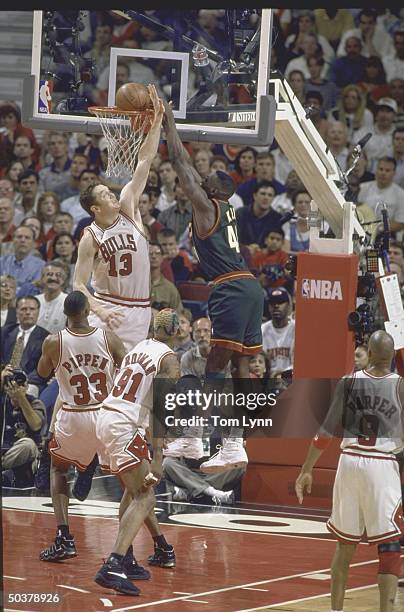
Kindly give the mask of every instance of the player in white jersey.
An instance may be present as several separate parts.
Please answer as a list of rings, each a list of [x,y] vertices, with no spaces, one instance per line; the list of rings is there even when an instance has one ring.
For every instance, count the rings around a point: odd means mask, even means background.
[[[69,533],[68,518],[69,488],[67,481],[67,474],[70,464],[74,465],[83,472],[101,448],[96,435],[96,423],[102,402],[107,396],[112,386],[116,369],[120,366],[125,353],[124,345],[119,338],[111,332],[89,326],[88,319],[90,308],[86,295],[78,291],[73,291],[65,298],[64,311],[67,317],[67,325],[65,329],[46,338],[43,344],[41,357],[37,369],[40,376],[47,378],[54,372],[59,385],[60,408],[57,412],[54,427],[54,435],[49,444],[49,451],[51,455],[51,493],[57,528],[55,543],[41,552],[40,559],[44,561],[57,561],[76,556],[76,550],[73,536]]]
[[[152,429],[151,417],[153,409],[153,382],[156,377],[176,382],[180,375],[178,359],[171,347],[179,328],[178,315],[172,309],[164,309],[154,316],[154,336],[141,342],[125,356],[110,393],[103,403],[97,425],[97,435],[104,446],[104,453],[108,458],[110,471],[118,475],[125,490],[121,503],[119,531],[112,553],[97,573],[94,581],[102,586],[129,595],[139,595],[140,591],[130,581],[125,570],[124,560],[128,549],[144,521],[147,525],[147,517],[156,520],[154,514],[155,495],[151,485],[159,483],[162,472],[162,439],[156,439],[153,434],[153,460],[151,461],[145,436],[147,429]],[[155,555],[148,559],[150,564],[159,565],[158,550],[159,544],[165,543],[164,536],[155,539]],[[165,551],[167,558],[171,556],[171,566],[175,566],[175,556],[172,546],[167,545]]]
[[[150,269],[147,239],[145,235],[138,205],[139,198],[145,187],[151,164],[157,152],[164,109],[154,87],[150,85],[148,89],[153,103],[154,113],[153,123],[139,151],[137,165],[132,180],[122,189],[119,201],[113,192],[103,184],[90,185],[80,197],[81,206],[95,219],[85,231],[78,248],[78,255],[73,284],[75,289],[82,291],[88,298],[92,312],[89,320],[90,324],[103,328],[113,329],[123,342],[127,351],[147,337],[151,317],[150,300]],[[91,284],[94,291],[92,296],[87,287],[92,271]]]
[[[273,377],[283,371],[293,367],[293,361],[295,337],[295,321],[289,319],[289,315],[291,308],[291,300],[290,295],[286,289],[282,287],[270,289],[268,296],[268,306],[272,319],[262,325],[263,350],[267,356],[270,362],[270,375]]]
[[[394,341],[385,331],[377,331],[369,339],[369,364],[366,369],[355,373],[352,378],[345,377],[338,382],[331,405],[323,425],[310,446],[306,459],[296,483],[296,495],[302,504],[304,491],[311,492],[313,468],[338,426],[343,426],[344,434],[334,487],[332,513],[326,527],[339,539],[332,565],[331,602],[333,612],[342,611],[349,566],[356,547],[366,532],[368,544],[378,544],[379,568],[380,612],[392,612],[400,568],[400,538],[404,531],[404,523],[399,469],[396,456],[404,447],[404,380],[389,370],[394,354]]]

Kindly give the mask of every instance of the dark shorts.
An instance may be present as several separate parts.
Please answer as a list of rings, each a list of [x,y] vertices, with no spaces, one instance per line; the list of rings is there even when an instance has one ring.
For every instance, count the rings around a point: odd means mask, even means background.
[[[246,277],[222,282],[214,286],[208,301],[209,316],[212,323],[212,330],[211,345],[226,348],[247,355],[257,354],[262,351],[262,337],[261,328],[263,315],[264,295],[262,287],[254,277]]]

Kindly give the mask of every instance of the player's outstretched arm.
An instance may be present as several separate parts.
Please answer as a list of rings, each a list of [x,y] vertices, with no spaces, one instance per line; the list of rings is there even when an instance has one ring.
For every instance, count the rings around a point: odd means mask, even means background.
[[[138,210],[138,201],[145,188],[150,168],[153,160],[157,152],[160,139],[161,127],[164,111],[163,103],[158,96],[154,85],[149,85],[148,90],[153,104],[154,118],[150,129],[144,141],[139,150],[136,168],[131,181],[123,188],[120,196],[121,210],[133,220]]]
[[[114,358],[114,363],[118,369],[121,365],[123,360],[127,352],[121,339],[114,333],[108,330],[106,334],[107,339],[109,348],[113,358]]]

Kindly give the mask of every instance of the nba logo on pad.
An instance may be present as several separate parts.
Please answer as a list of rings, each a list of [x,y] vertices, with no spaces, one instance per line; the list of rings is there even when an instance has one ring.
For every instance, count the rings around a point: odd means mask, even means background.
[[[303,279],[302,282],[302,297],[305,298],[309,298],[310,296],[310,280],[308,279]]]
[[[38,112],[42,114],[50,114],[52,110],[52,101],[53,81],[49,80],[40,80],[39,86],[38,103]]]

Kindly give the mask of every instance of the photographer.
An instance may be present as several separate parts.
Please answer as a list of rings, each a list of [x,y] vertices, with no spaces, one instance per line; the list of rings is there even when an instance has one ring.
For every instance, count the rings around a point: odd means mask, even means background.
[[[1,372],[1,394],[0,399],[2,408],[4,412],[2,439],[2,475],[3,485],[8,485],[19,487],[31,486],[33,482],[33,477],[37,468],[38,446],[41,440],[41,435],[46,425],[46,413],[44,403],[27,393],[28,384],[26,375],[20,370],[14,369],[8,364]]]

